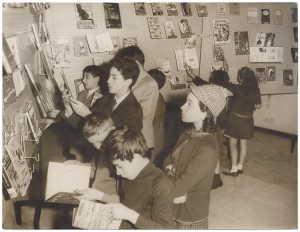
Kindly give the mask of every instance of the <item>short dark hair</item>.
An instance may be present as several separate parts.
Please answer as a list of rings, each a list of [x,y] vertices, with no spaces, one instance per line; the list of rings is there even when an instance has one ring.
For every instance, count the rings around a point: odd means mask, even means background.
[[[115,67],[121,74],[125,80],[130,79],[132,79],[132,83],[131,83],[130,87],[134,85],[136,82],[140,73],[139,67],[138,66],[136,62],[130,59],[126,58],[123,58],[119,60],[113,59],[111,62],[111,67]]]
[[[229,77],[228,73],[222,70],[214,70],[211,74],[210,78],[209,79],[209,83],[217,85],[223,87],[227,86],[227,85],[229,81]]]
[[[90,73],[94,78],[99,77],[99,83],[98,83],[100,90],[101,94],[105,95],[106,94],[109,92],[108,87],[107,81],[109,77],[109,70],[110,68],[109,63],[105,62],[99,66],[93,65],[86,66],[82,71],[83,76],[85,72],[86,73]]]
[[[166,79],[165,75],[164,74],[164,73],[157,69],[150,69],[148,72],[151,77],[157,82],[158,86],[159,90],[160,89],[164,86]]]
[[[142,65],[144,65],[145,61],[145,57],[143,51],[137,46],[128,46],[130,47],[125,47],[119,50],[118,51],[115,56],[114,59],[120,59],[125,57],[126,58],[133,59],[131,60],[137,61]]]
[[[94,135],[98,132],[100,128],[107,127],[114,127],[113,121],[112,120],[106,113],[102,112],[93,112],[85,118],[85,120],[83,128],[83,133],[86,138],[88,138]]]
[[[143,157],[147,157],[147,147],[145,139],[141,132],[133,126],[120,126],[110,133],[110,134],[107,138],[105,146],[105,153],[107,156],[107,160],[111,162],[114,160],[118,159],[123,161],[127,160],[131,162],[133,158],[135,153],[140,155]]]

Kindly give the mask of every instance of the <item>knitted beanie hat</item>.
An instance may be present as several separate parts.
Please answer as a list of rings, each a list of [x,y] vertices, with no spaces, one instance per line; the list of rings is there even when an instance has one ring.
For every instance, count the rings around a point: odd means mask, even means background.
[[[190,86],[192,92],[196,97],[199,100],[205,105],[207,106],[215,118],[219,117],[218,116],[225,107],[226,103],[226,99],[222,89],[222,87],[216,85],[210,84],[200,86],[196,86],[193,82]]]

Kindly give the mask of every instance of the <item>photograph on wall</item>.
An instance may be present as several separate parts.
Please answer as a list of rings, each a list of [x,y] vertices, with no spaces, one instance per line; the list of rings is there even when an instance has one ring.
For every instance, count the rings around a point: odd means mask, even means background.
[[[161,39],[162,37],[161,29],[160,27],[158,18],[154,17],[148,17],[147,19],[150,35],[151,39]]]
[[[257,8],[248,8],[247,11],[247,22],[250,24],[258,24],[258,12]]]
[[[261,24],[270,24],[270,10],[268,9],[261,9]]]
[[[124,37],[123,39],[122,37],[122,42],[123,48],[126,47],[133,46],[137,46],[137,38],[135,37]]]
[[[103,3],[104,10],[105,16],[106,27],[107,29],[112,28],[122,28],[121,18],[120,14],[119,3]]]
[[[213,54],[214,62],[216,62],[223,61],[224,57],[224,52],[222,46],[223,45],[213,45]]]
[[[217,2],[217,14],[220,15],[225,15],[226,13],[226,11],[225,2]]]
[[[164,24],[166,36],[167,39],[173,39],[177,38],[177,35],[175,33],[175,29],[174,24],[172,20],[173,19],[167,18],[165,19],[164,20]]]
[[[298,48],[291,48],[291,52],[293,63],[298,63]]]
[[[257,33],[256,38],[255,46],[258,47],[263,47],[265,45],[266,35],[265,33]]]
[[[73,45],[74,51],[74,56],[77,57],[88,56],[88,45],[85,37],[74,37],[74,41]]]
[[[172,3],[166,3],[166,7],[168,16],[176,16],[178,15],[178,11],[175,3],[174,2]]]
[[[182,38],[186,38],[191,36],[191,29],[190,27],[187,19],[178,19],[178,22],[181,35]]]
[[[274,21],[274,25],[282,25],[282,10],[280,9],[275,9],[274,12],[273,17]]]
[[[196,3],[197,12],[199,17],[208,17],[208,15],[207,6],[199,3]]]
[[[160,3],[151,3],[151,5],[153,16],[161,16],[163,15],[162,4]]]
[[[298,27],[293,27],[294,41],[298,43]]]
[[[264,46],[267,47],[273,47],[274,45],[275,38],[275,34],[271,33],[266,33],[265,42]]]
[[[191,3],[185,2],[183,3],[181,3],[181,5],[183,16],[192,16]]]
[[[256,76],[258,84],[265,84],[266,82],[266,69],[264,68],[256,68]]]
[[[234,32],[235,50],[236,55],[245,55],[250,54],[249,45],[249,43],[248,32],[246,31],[242,32]]]
[[[114,50],[109,51],[110,56],[111,55],[115,55],[120,48],[120,41],[119,36],[111,36],[111,38],[113,45]]]
[[[298,8],[291,8],[290,13],[291,13],[292,21],[293,23],[297,23],[298,21]]]
[[[221,44],[228,43],[230,42],[229,35],[230,34],[229,27],[228,19],[215,19],[217,20],[213,20],[213,25],[214,43],[217,44]]]
[[[266,80],[269,81],[275,81],[276,79],[276,67],[274,66],[267,66],[266,69]]]
[[[240,15],[240,4],[238,3],[229,3],[230,13],[230,15],[236,15],[234,16]]]
[[[146,14],[145,3],[141,2],[136,2],[138,3],[134,3],[135,12],[137,16],[145,16]]]
[[[95,27],[93,16],[92,8],[92,4],[90,3],[76,3],[75,5],[76,9],[77,27],[79,29],[94,29]]]
[[[294,80],[293,74],[293,70],[289,69],[284,69],[283,72],[283,85],[286,86],[293,86]]]

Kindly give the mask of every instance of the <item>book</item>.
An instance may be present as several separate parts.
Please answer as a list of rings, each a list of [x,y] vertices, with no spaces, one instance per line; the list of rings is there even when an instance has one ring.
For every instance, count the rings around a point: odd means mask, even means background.
[[[111,39],[113,44],[114,50],[110,51],[109,52],[110,55],[115,55],[120,48],[120,41],[119,36],[111,36]]]
[[[25,196],[31,180],[32,178],[30,171],[25,158],[25,155],[21,147],[21,144],[18,136],[15,136],[11,138],[9,142],[5,145],[4,146],[9,157],[10,157],[12,166],[14,171],[11,171],[15,174],[11,175],[9,173],[9,176],[14,178],[17,179],[18,187],[21,196]]]
[[[190,66],[193,69],[198,69],[199,67],[199,62],[197,54],[197,52],[196,48],[185,48],[184,51],[184,55],[186,64]]]
[[[134,3],[135,12],[137,16],[142,16],[146,15],[145,3],[141,2],[136,2],[138,3]]]
[[[24,78],[22,74],[23,73],[23,69],[18,69],[14,71],[12,75],[16,96],[17,98],[20,94],[25,88],[25,82]]]
[[[294,8],[291,8],[290,12],[292,17],[292,21],[293,23],[297,23],[298,21],[298,8],[292,7]]]
[[[49,55],[52,55],[52,57],[50,56],[47,58],[51,58],[53,63],[54,67],[64,67],[68,68],[71,67],[71,60],[70,62],[71,56],[71,48],[69,40],[59,39],[57,40],[52,40],[51,48],[51,52],[48,52]]]
[[[180,30],[181,38],[186,38],[191,36],[191,30],[187,19],[178,19],[179,28]]]
[[[6,39],[9,47],[10,47],[10,49],[13,55],[17,66],[21,65],[20,64],[20,58],[19,51],[18,47],[17,38],[16,36],[12,36],[12,37]]]
[[[261,9],[261,24],[270,24],[270,10],[268,9]]]
[[[298,27],[293,27],[293,31],[294,37],[295,42],[298,43]]]
[[[112,28],[122,28],[121,18],[120,14],[119,3],[103,3],[105,18],[106,27],[107,29]]]
[[[94,29],[95,27],[93,16],[92,5],[91,3],[75,3],[75,9],[77,24],[77,28],[80,29]]]
[[[76,195],[72,192],[76,189],[82,190],[88,188],[89,185],[91,168],[90,166],[78,165],[69,164],[53,162],[49,162],[47,176],[45,196],[45,201],[50,202],[61,203],[65,203],[79,205],[79,200],[73,197]]]
[[[252,8],[248,8],[247,11],[247,22],[250,24],[258,24],[258,12],[257,8],[253,7]]]
[[[221,45],[213,45],[213,54],[214,62],[223,61],[224,57],[224,53],[223,49]]]
[[[162,16],[163,14],[162,6],[161,3],[151,3],[151,7],[153,15],[154,16]]]
[[[192,16],[191,4],[187,2],[183,2],[185,3],[180,3],[181,5],[183,16]]]
[[[73,45],[74,51],[74,56],[77,57],[88,56],[88,45],[86,39],[86,37],[74,37],[74,41]]]
[[[162,37],[161,29],[159,23],[158,18],[156,17],[148,17],[147,19],[150,35],[151,39],[161,39]]]
[[[217,20],[213,20],[213,27],[214,43],[217,44],[221,44],[228,43],[230,42],[229,33],[230,35],[229,24],[228,19],[215,19]]]
[[[186,70],[185,65],[186,65],[184,56],[184,52],[183,49],[176,49],[175,51],[175,55],[177,67],[178,72],[179,71],[184,71]]]
[[[42,132],[40,128],[38,119],[32,104],[31,102],[27,102],[26,104],[25,111],[25,115],[27,119],[30,130],[33,137],[33,139],[37,144],[39,141],[39,137],[41,136]]]
[[[100,52],[105,52],[114,50],[114,46],[112,41],[111,36],[109,32],[104,32],[106,33],[103,33],[96,35],[96,39],[98,46]]]
[[[14,86],[14,82],[12,76],[10,75],[5,75],[7,76],[3,76],[3,82],[2,80],[3,88],[3,100],[4,106],[8,106],[10,104],[15,100],[16,96],[16,91]]]
[[[34,40],[38,49],[38,51],[41,47],[41,43],[39,34],[36,24],[31,24],[33,34],[34,38]]]
[[[267,47],[273,47],[274,45],[275,38],[275,34],[271,33],[266,33],[265,42],[264,46]]]
[[[72,225],[75,227],[79,228],[92,230],[93,229],[103,229],[101,230],[117,229],[119,228],[122,221],[123,220],[116,220],[113,218],[111,206],[112,205],[108,205],[100,203],[93,202],[85,199],[81,199],[78,209],[75,210],[74,214],[75,214]]]
[[[266,33],[257,33],[256,38],[255,46],[258,47],[263,47],[265,43],[266,35]]]
[[[236,55],[246,55],[250,53],[249,40],[248,36],[248,32],[246,31],[242,31],[244,32],[234,32],[235,50]]]
[[[168,16],[177,16],[178,14],[177,7],[176,9],[176,4],[173,2],[174,3],[170,2],[168,3],[166,3],[166,7]]]
[[[167,39],[173,39],[177,38],[177,36],[175,32],[175,27],[173,22],[172,19],[168,18],[166,19],[164,19],[164,24],[166,36]]]
[[[96,38],[96,36],[91,34],[86,34],[86,37],[91,54],[92,53],[98,53],[100,52],[99,49]]]
[[[9,74],[13,72],[17,67],[17,64],[15,60],[14,56],[12,52],[4,35],[3,33],[2,46],[2,63],[6,73]]]

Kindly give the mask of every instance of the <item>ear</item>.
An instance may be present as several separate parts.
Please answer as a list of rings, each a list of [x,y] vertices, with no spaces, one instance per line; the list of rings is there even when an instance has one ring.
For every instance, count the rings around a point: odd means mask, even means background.
[[[132,84],[133,80],[130,78],[126,80],[125,79],[125,83],[126,83],[128,87]]]

